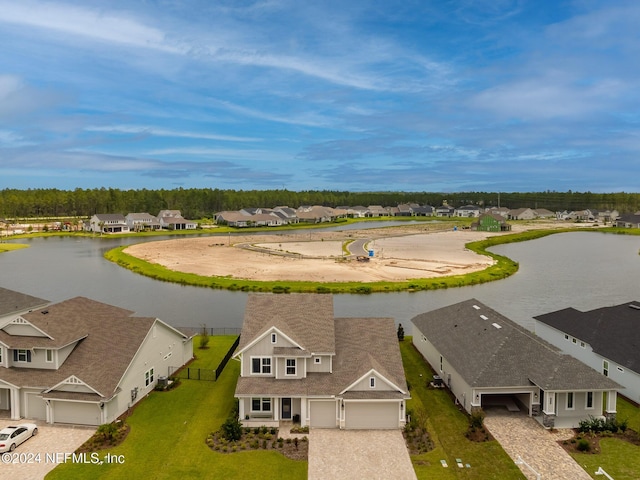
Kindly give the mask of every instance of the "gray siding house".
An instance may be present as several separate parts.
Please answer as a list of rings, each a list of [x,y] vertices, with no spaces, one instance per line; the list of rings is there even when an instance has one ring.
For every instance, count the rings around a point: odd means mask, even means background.
[[[241,374],[237,384],[235,395],[239,400],[239,417],[244,425],[278,426],[280,421],[292,421],[315,428],[378,429],[382,428],[393,429],[402,427],[405,423],[406,401],[409,397],[393,318],[334,318],[333,297],[326,295],[306,294],[275,295],[271,294],[251,294],[248,300],[240,343],[234,357],[241,362]]]
[[[80,297],[34,309],[27,307],[16,311],[12,299],[21,297],[20,293],[0,289],[0,410],[6,410],[11,419],[29,418],[54,423],[63,423],[95,426],[113,421],[142,399],[156,386],[159,376],[168,376],[169,367],[182,366],[193,357],[191,338],[156,318],[135,317],[131,311]]]
[[[640,403],[640,302],[634,301],[615,306],[605,307],[585,312],[569,308],[534,317],[536,324],[536,334],[545,340],[622,385],[620,393],[636,403]]]
[[[459,404],[469,413],[481,408],[501,406],[532,416],[546,427],[575,427],[590,415],[615,417],[617,391],[620,385],[572,357],[561,353],[558,349],[475,299],[463,302],[413,317],[413,343],[452,392]]]

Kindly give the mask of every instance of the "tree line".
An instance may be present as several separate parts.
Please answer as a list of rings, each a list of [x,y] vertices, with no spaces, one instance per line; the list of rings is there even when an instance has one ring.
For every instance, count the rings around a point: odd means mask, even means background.
[[[262,190],[191,189],[125,190],[109,188],[83,189],[78,188],[74,190],[46,189],[29,189],[25,190],[9,189],[0,190],[0,217],[8,218],[61,217],[88,217],[97,213],[116,213],[147,212],[155,215],[164,209],[180,210],[186,219],[212,218],[215,212],[253,207],[265,207],[286,206],[296,208],[302,205],[345,206],[367,206],[371,205],[392,206],[407,203],[436,206],[446,203],[455,207],[472,204],[484,207],[499,206],[510,208],[544,208],[553,211],[592,209],[601,210],[616,210],[620,213],[634,213],[640,210],[640,193],[617,193],[565,192],[548,191],[540,192],[465,192],[449,193],[427,192],[356,192],[324,190],[320,191]]]

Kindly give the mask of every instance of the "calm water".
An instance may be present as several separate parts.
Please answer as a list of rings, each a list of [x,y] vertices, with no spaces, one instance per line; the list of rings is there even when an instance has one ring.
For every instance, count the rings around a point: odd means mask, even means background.
[[[495,247],[493,251],[520,262],[520,271],[508,279],[479,286],[415,293],[385,293],[369,295],[335,295],[334,300],[336,315],[348,317],[386,316],[404,324],[406,332],[410,335],[409,320],[417,314],[474,297],[522,325],[532,329],[532,316],[567,307],[588,309],[640,299],[640,237],[577,232],[553,235],[532,241]],[[133,273],[105,260],[102,256],[105,251],[119,245],[137,243],[141,239],[121,238],[116,239],[51,237],[28,239],[29,248],[0,255],[0,286],[20,291],[56,302],[77,296],[84,296],[135,311],[139,315],[157,317],[175,326],[241,327],[247,293],[183,286],[157,281]],[[157,241],[157,237],[145,241]]]

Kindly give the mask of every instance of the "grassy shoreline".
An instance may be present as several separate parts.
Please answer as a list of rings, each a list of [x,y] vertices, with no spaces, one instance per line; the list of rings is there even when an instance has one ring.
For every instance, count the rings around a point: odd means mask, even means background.
[[[581,231],[582,229],[569,228],[549,230],[533,230],[520,233],[493,237],[483,240],[469,243],[465,246],[478,254],[492,257],[497,263],[484,270],[472,273],[435,278],[423,278],[397,282],[321,282],[299,281],[264,281],[212,276],[204,276],[174,271],[162,266],[145,261],[124,253],[125,246],[120,246],[105,253],[105,258],[136,273],[159,280],[188,285],[211,288],[246,291],[284,293],[355,293],[366,294],[370,293],[430,290],[475,285],[506,278],[518,271],[518,263],[506,257],[488,251],[487,249],[497,245],[530,240],[558,233]],[[584,231],[600,231],[590,229]]]

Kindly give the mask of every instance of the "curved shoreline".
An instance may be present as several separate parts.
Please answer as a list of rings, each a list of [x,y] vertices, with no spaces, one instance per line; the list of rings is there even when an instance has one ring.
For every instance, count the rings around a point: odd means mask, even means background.
[[[575,228],[561,228],[563,229],[529,230],[519,233],[494,236],[481,240],[467,243],[466,248],[478,254],[492,258],[495,263],[487,268],[479,271],[456,275],[449,275],[430,278],[417,278],[403,281],[349,282],[335,282],[253,280],[218,276],[209,276],[180,272],[130,255],[122,251],[129,246],[118,247],[105,253],[105,258],[137,273],[159,280],[188,285],[231,290],[284,293],[292,292],[303,293],[369,293],[430,290],[475,285],[506,278],[518,271],[518,263],[506,257],[487,251],[488,248],[502,244],[530,240],[557,233],[580,231],[602,231],[593,229]]]

